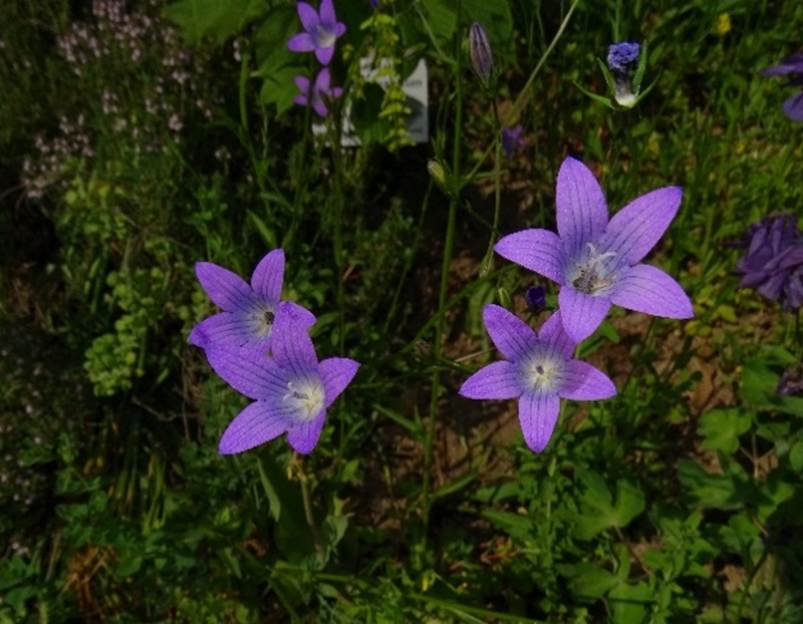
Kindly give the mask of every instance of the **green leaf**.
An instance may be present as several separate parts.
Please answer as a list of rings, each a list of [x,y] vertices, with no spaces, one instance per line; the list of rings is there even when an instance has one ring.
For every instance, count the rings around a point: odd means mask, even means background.
[[[219,44],[240,31],[250,21],[259,16],[262,12],[263,3],[259,0],[228,0],[224,2],[219,0],[180,0],[165,7],[164,12],[167,17],[178,25],[184,37],[193,44],[198,44],[207,36]]]
[[[487,510],[481,513],[482,517],[489,521],[512,537],[524,540],[532,538],[533,520],[529,517],[507,512]]]
[[[735,408],[714,409],[703,415],[698,426],[698,431],[704,439],[700,448],[721,452],[729,455],[735,452],[739,446],[739,436],[747,432],[751,427],[752,419],[750,414]]]
[[[790,467],[797,473],[803,472],[803,440],[799,440],[792,445],[789,454]]]
[[[651,589],[645,582],[634,585],[620,584],[611,591],[608,598],[612,611],[611,623],[618,624],[641,624],[647,622],[649,612],[653,599]]]
[[[736,485],[733,479],[728,476],[711,474],[696,462],[688,459],[683,459],[678,462],[678,478],[689,496],[692,503],[703,507],[729,509],[740,506],[740,499],[737,495]]]
[[[457,25],[457,16],[454,5],[446,0],[422,0],[421,4],[423,8],[424,16],[433,34],[437,39],[446,40],[450,39],[454,33]]]
[[[619,583],[618,578],[606,570],[590,563],[581,563],[570,565],[558,565],[558,572],[568,578],[568,587],[570,591],[577,599],[589,601],[599,599]]]
[[[593,538],[597,534],[612,527],[621,528],[627,526],[632,520],[643,512],[645,507],[645,499],[643,493],[638,486],[626,479],[618,480],[616,487],[616,499],[613,503],[610,492],[603,479],[596,473],[586,472],[579,476],[586,486],[586,490],[581,500],[581,509],[575,520],[575,534],[579,539],[586,540]]]

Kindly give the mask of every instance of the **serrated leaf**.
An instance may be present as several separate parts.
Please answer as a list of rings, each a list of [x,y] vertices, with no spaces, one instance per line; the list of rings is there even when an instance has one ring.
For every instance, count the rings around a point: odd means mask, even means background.
[[[609,571],[589,563],[581,563],[569,565],[558,565],[558,572],[568,578],[568,587],[570,591],[577,599],[586,601],[599,599],[619,583],[618,578]]]
[[[701,417],[698,427],[698,432],[704,439],[700,448],[721,452],[730,455],[738,449],[739,443],[738,437],[747,432],[751,427],[752,419],[750,414],[735,408],[712,410]]]
[[[178,25],[184,37],[193,44],[198,44],[207,36],[217,43],[221,43],[238,32],[251,20],[259,16],[262,12],[264,4],[258,0],[228,0],[224,2],[217,0],[180,0],[165,7],[164,12],[166,17]]]

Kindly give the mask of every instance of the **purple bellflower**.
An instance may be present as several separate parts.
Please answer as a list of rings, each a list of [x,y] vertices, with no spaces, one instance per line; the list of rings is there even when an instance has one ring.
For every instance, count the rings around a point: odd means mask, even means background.
[[[285,264],[285,257],[282,249],[276,249],[265,255],[257,265],[253,272],[250,285],[233,272],[210,262],[198,262],[195,266],[196,275],[207,295],[223,311],[208,318],[196,325],[189,336],[190,344],[206,349],[223,346],[233,348],[253,349],[265,354],[269,348],[277,306],[280,302]],[[314,315],[300,306],[292,304],[297,310],[297,316],[304,326],[308,327],[316,321]]]
[[[746,240],[747,252],[738,262],[737,269],[742,275],[741,286],[747,288],[755,288],[760,294],[769,299],[781,302],[786,309],[797,309],[803,305],[803,237],[797,227],[795,217],[788,214],[769,216],[751,227]]]
[[[291,37],[288,42],[288,49],[294,52],[307,52],[314,51],[319,62],[323,65],[328,65],[333,57],[336,39],[346,32],[345,24],[337,21],[333,4],[333,0],[322,0],[318,12],[307,2],[298,2],[297,9],[304,31]]]
[[[207,350],[209,362],[218,375],[239,392],[255,401],[246,407],[226,428],[219,443],[219,453],[224,454],[240,453],[287,433],[287,440],[293,449],[302,454],[309,454],[317,444],[326,416],[326,411],[352,380],[359,367],[359,363],[348,358],[332,357],[319,362],[303,316],[299,315],[298,307],[284,301],[278,306],[272,342],[272,357],[258,356],[252,351],[222,348]]]
[[[638,94],[634,92],[632,77],[637,66],[641,49],[640,43],[635,42],[620,42],[608,46],[607,63],[614,79],[614,98],[619,105],[630,108],[636,104]]]
[[[524,130],[520,124],[513,127],[502,129],[502,146],[507,158],[511,158],[514,154],[524,147],[525,141],[523,134]]]
[[[662,270],[640,262],[658,241],[676,215],[683,192],[679,187],[660,187],[633,200],[609,220],[604,194],[592,172],[578,160],[568,157],[562,164],[558,173],[556,198],[558,234],[544,229],[527,229],[501,238],[494,248],[499,255],[556,282],[561,286],[558,298],[562,321],[569,337],[578,344],[594,332],[606,316],[612,304],[643,313],[677,319],[691,318],[693,314],[691,301],[677,282]]]
[[[790,56],[779,64],[766,69],[762,72],[764,76],[790,76],[789,86],[799,86],[803,85],[803,51]],[[797,122],[803,122],[803,90],[787,99],[782,106],[784,114],[790,119]]]
[[[331,78],[329,68],[323,67],[318,74],[310,91],[310,82],[308,78],[300,75],[295,77],[294,80],[301,94],[294,96],[293,102],[299,105],[306,106],[311,105],[317,114],[321,117],[326,117],[329,112],[326,101],[327,99],[340,97],[343,90],[339,87],[330,87]]]
[[[596,400],[610,398],[616,394],[616,387],[603,372],[586,363],[572,358],[576,344],[564,331],[559,311],[552,314],[543,325],[537,334],[524,322],[500,306],[489,304],[483,310],[484,324],[492,341],[505,358],[481,368],[464,382],[459,391],[462,396],[474,399],[519,399],[519,420],[524,438],[529,448],[537,453],[543,451],[551,438],[559,413],[560,398],[575,400]]]

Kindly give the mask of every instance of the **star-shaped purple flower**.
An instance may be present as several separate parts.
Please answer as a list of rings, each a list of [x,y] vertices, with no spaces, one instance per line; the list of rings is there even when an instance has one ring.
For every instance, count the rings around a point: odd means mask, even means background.
[[[561,285],[558,300],[566,333],[578,343],[593,333],[607,314],[612,303],[631,310],[668,318],[685,319],[694,316],[691,301],[677,282],[660,269],[640,262],[658,241],[676,215],[683,193],[679,187],[662,187],[635,199],[609,219],[603,191],[591,171],[578,160],[567,158],[562,164],[558,174],[556,199],[558,234],[544,229],[528,229],[503,237],[495,246],[496,253]]]
[[[463,396],[474,399],[519,399],[519,423],[528,447],[536,453],[543,451],[551,437],[558,417],[561,398],[573,400],[597,400],[610,398],[616,394],[616,387],[603,372],[586,363],[572,358],[576,344],[564,331],[559,310],[550,316],[537,334],[525,323],[502,307],[488,303],[483,310],[484,324],[492,341],[506,359],[485,366],[466,380],[458,392]]]
[[[803,85],[803,51],[792,55],[777,65],[769,67],[762,72],[764,76],[784,76],[789,75],[791,79],[787,86],[798,86]],[[792,96],[785,101],[782,107],[785,114],[789,119],[798,122],[803,122],[803,91]]]
[[[265,255],[253,271],[250,285],[233,272],[210,262],[198,262],[195,266],[196,274],[203,288],[212,301],[223,310],[196,325],[189,336],[189,343],[204,349],[223,346],[234,348],[254,349],[264,354],[269,350],[276,309],[280,301],[284,275],[285,257],[282,249],[276,249]],[[297,316],[305,328],[316,322],[314,315],[300,306],[293,304],[298,309]]]
[[[272,357],[257,356],[253,351],[224,348],[207,350],[208,360],[216,373],[239,392],[255,401],[246,407],[226,428],[219,443],[219,453],[230,454],[243,452],[286,433],[288,442],[298,453],[309,454],[317,444],[326,416],[326,411],[351,381],[359,368],[359,363],[348,358],[332,357],[319,362],[303,316],[299,315],[298,306],[285,302],[278,305],[272,341]]]
[[[345,24],[337,21],[333,4],[333,0],[322,0],[318,12],[307,2],[298,2],[297,11],[305,32],[298,33],[288,40],[288,49],[294,52],[305,52],[314,51],[319,62],[323,65],[328,65],[333,56],[336,39],[346,32]]]
[[[293,102],[299,105],[306,106],[311,105],[317,114],[322,117],[326,117],[329,111],[326,102],[327,99],[340,97],[343,90],[339,87],[330,87],[331,80],[329,68],[324,68],[318,73],[310,93],[310,82],[308,78],[300,75],[295,77],[294,80],[301,94],[294,96]]]

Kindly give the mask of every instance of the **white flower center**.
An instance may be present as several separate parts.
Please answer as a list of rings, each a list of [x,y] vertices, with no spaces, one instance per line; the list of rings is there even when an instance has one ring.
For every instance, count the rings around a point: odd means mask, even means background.
[[[255,335],[260,338],[264,338],[270,335],[275,316],[273,309],[265,304],[259,304],[251,314],[251,324]]]
[[[605,294],[616,281],[615,269],[611,260],[617,256],[612,250],[601,254],[592,243],[587,243],[587,250],[580,259],[568,273],[568,282],[578,291],[592,296]]]
[[[523,370],[526,384],[533,390],[537,392],[547,392],[551,393],[556,391],[561,375],[563,368],[563,363],[555,354],[539,352],[533,354],[531,358],[524,363]]]
[[[291,381],[287,384],[288,389],[287,393],[283,396],[283,401],[291,406],[298,416],[300,420],[305,421],[311,420],[319,414],[324,406],[324,388],[319,380],[303,379],[295,382]]]
[[[335,44],[336,38],[335,30],[326,28],[323,24],[319,24],[315,29],[314,39],[317,47],[323,48],[327,48],[331,47]]]

